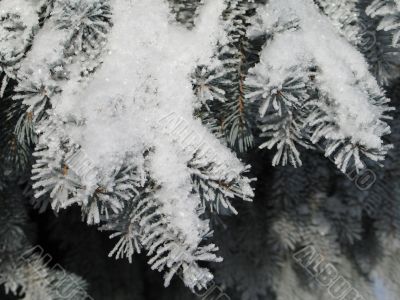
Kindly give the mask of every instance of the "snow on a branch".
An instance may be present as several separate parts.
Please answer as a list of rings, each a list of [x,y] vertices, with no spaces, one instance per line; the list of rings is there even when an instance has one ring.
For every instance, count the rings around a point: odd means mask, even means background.
[[[340,145],[344,145],[346,140],[353,146],[344,146],[344,150],[337,157],[337,164],[342,170],[346,170],[352,149],[359,148],[361,153],[375,160],[382,160],[387,150],[387,146],[383,143],[382,136],[390,133],[390,128],[383,119],[388,118],[383,114],[390,110],[387,106],[388,99],[384,95],[377,82],[369,71],[367,63],[361,53],[336,32],[329,20],[318,11],[318,7],[310,0],[271,0],[264,6],[259,8],[254,24],[248,31],[250,37],[266,34],[272,38],[265,45],[260,57],[260,63],[250,70],[251,76],[248,82],[253,85],[259,85],[257,78],[266,77],[269,85],[279,90],[287,79],[293,77],[303,81],[302,85],[297,84],[296,89],[310,85],[310,81],[319,91],[318,99],[310,99],[314,106],[323,111],[318,114],[319,119],[309,119],[318,115],[312,115],[303,122],[312,126],[321,125],[319,133],[314,133],[311,140],[315,143],[322,139],[332,141],[327,155]],[[354,152],[353,157],[358,168],[362,166],[358,153]],[[301,103],[297,103],[298,107],[304,107]],[[268,108],[264,107],[263,112]]]
[[[80,21],[72,34],[69,26],[57,26],[65,18],[61,12],[72,7],[75,0],[69,0],[65,8],[61,4],[42,30],[26,61],[26,66],[35,66],[29,73],[32,78],[48,84],[52,80],[43,77],[43,72],[51,77],[46,67],[56,65],[67,80],[57,82],[58,89],[54,94],[45,96],[52,106],[47,112],[50,120],[41,122],[37,164],[34,169],[38,197],[45,191],[52,191],[53,207],[64,208],[75,203],[80,205],[89,223],[109,222],[102,228],[119,231],[120,241],[112,252],[119,257],[133,255],[133,239],[137,248],[143,246],[152,257],[148,262],[157,270],[170,269],[165,278],[166,286],[175,273],[182,268],[185,284],[191,287],[202,286],[213,277],[209,271],[198,266],[196,262],[202,260],[221,261],[214,253],[218,249],[214,244],[202,245],[203,239],[211,234],[208,221],[204,219],[205,202],[217,201],[228,210],[236,212],[228,201],[238,197],[249,201],[253,195],[249,179],[242,175],[248,169],[193,116],[196,103],[191,76],[197,66],[210,64],[218,42],[225,38],[221,16],[225,1],[208,0],[201,8],[193,29],[189,30],[173,20],[166,2],[155,0],[112,0],[112,26],[107,36],[107,44],[98,61],[99,66],[92,74],[82,76],[81,59],[96,59],[87,54],[87,48],[75,47],[75,52],[68,52],[76,44],[76,32],[80,32],[86,21]],[[79,146],[79,155],[90,160],[90,176],[83,176],[67,161],[74,161],[74,144]],[[137,169],[144,169],[146,182],[126,188]],[[133,165],[130,171],[119,175],[118,171],[124,164]],[[66,154],[58,155],[55,161],[51,162],[52,156],[64,148],[68,149]],[[113,181],[116,176],[126,178],[119,183]],[[102,3],[107,1],[84,0],[89,3]],[[44,47],[50,38],[52,49]]]

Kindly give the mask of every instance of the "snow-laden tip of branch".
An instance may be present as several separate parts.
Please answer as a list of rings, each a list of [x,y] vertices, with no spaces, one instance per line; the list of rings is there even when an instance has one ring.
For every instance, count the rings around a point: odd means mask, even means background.
[[[319,12],[317,6],[310,0],[272,0],[258,10],[255,25],[250,28],[249,35],[256,35],[264,32],[269,35],[271,40],[265,45],[260,57],[260,63],[250,70],[250,77],[248,83],[260,90],[264,83],[264,91],[261,98],[273,97],[269,93],[282,95],[285,82],[294,76],[291,72],[295,69],[302,69],[305,75],[301,81],[308,86],[308,92],[312,97],[311,87],[315,86],[318,90],[318,104],[314,108],[325,106],[325,110],[311,116],[320,118],[316,120],[306,120],[305,125],[312,123],[322,125],[325,130],[318,129],[321,134],[313,134],[311,139],[313,143],[326,139],[330,143],[335,144],[335,150],[339,152],[335,161],[342,170],[346,170],[349,160],[353,158],[359,170],[359,152],[374,160],[382,160],[388,148],[384,144],[382,137],[390,132],[388,125],[384,121],[386,112],[392,109],[386,105],[389,101],[384,95],[380,87],[369,71],[368,65],[361,53],[336,32],[329,20]],[[294,94],[294,85],[299,85],[293,81],[293,86],[289,87],[291,96],[295,101],[285,107],[291,112],[304,108],[305,100],[309,97],[299,97]],[[349,156],[346,150],[356,148],[360,150]],[[257,93],[249,94],[249,98],[260,98]],[[268,107],[263,107],[261,111],[265,113]],[[377,156],[371,153],[382,153]]]
[[[45,99],[52,107],[48,118],[62,120],[55,125],[54,143],[48,145],[45,133],[41,133],[40,144],[45,150],[38,148],[35,176],[38,197],[47,192],[51,192],[53,208],[57,209],[78,203],[90,224],[105,222],[107,230],[116,230],[120,240],[110,255],[130,257],[142,247],[149,253],[152,268],[167,272],[165,283],[169,284],[173,274],[183,270],[185,284],[190,287],[201,286],[212,278],[209,271],[198,266],[198,260],[221,261],[214,253],[218,248],[211,244],[203,246],[203,239],[210,231],[208,221],[204,219],[204,203],[216,201],[215,207],[223,206],[226,210],[235,211],[229,201],[235,198],[252,199],[253,193],[249,180],[244,174],[248,169],[197,120],[193,116],[196,101],[190,76],[199,64],[209,65],[223,30],[220,16],[224,7],[224,0],[208,1],[203,7],[193,29],[189,30],[171,21],[167,1],[151,0],[103,0],[106,9],[91,9],[92,0],[83,0],[60,10],[50,18],[42,31],[43,38],[56,32],[57,53],[72,55],[72,59],[59,57],[67,74],[56,95],[47,95]],[[86,29],[90,22],[68,22],[72,11],[82,14],[100,13],[99,21],[109,16],[109,6],[112,12],[111,24],[101,36],[107,38],[107,51],[99,51],[98,67],[92,75],[82,78],[80,60],[74,60],[75,51],[83,61],[87,61],[87,47],[82,47],[82,39],[94,37]],[[71,165],[70,152],[78,151],[74,146],[79,144],[79,150],[90,163],[90,175],[87,179]],[[136,183],[129,172],[117,185],[115,171],[127,166],[145,169],[146,177],[144,186]],[[28,58],[26,64],[37,66],[46,74],[50,74],[48,56],[40,56],[39,48],[34,47],[32,51],[39,59]],[[126,157],[146,157],[146,167]],[[93,32],[98,32],[103,26],[92,27]],[[53,18],[58,28],[51,28]],[[125,188],[130,181],[133,190]]]
[[[217,42],[225,39],[225,33],[223,29],[222,24],[221,16],[223,11],[225,7],[225,2],[222,0],[207,0],[204,4],[199,11],[199,15],[195,22],[196,27],[194,28],[194,32],[196,35],[196,39],[200,46],[206,44],[211,45],[214,47],[209,47],[208,51],[204,52],[203,59],[198,60],[200,65],[207,62],[206,60],[212,56],[214,52],[208,52],[215,49],[212,48],[215,47]]]
[[[381,18],[378,26],[378,30],[391,31],[393,34],[393,39],[392,46],[395,47],[399,46],[400,36],[400,2],[395,0],[375,0],[367,7],[366,12],[369,15],[374,18]]]

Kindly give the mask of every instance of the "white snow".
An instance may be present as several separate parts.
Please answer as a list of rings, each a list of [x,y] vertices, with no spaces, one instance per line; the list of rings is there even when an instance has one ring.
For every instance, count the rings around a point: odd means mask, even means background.
[[[37,10],[41,1],[37,0],[31,0],[33,1],[25,0],[2,0],[0,3],[0,15],[3,15],[7,13],[16,14],[20,16],[28,27],[32,27],[39,22],[38,21]]]
[[[113,10],[113,25],[108,41],[108,48],[101,67],[89,81],[80,83],[80,76],[73,77],[63,87],[63,92],[60,97],[52,99],[53,112],[62,119],[76,119],[84,122],[84,126],[79,128],[72,126],[64,128],[73,141],[82,146],[82,149],[104,176],[111,173],[128,152],[134,157],[139,157],[148,149],[152,149],[150,168],[151,175],[161,187],[156,196],[163,204],[163,212],[171,219],[171,223],[184,235],[187,242],[195,247],[199,244],[206,224],[200,220],[197,210],[201,203],[198,195],[192,193],[193,188],[187,163],[198,148],[203,149],[203,153],[209,160],[224,167],[218,170],[228,176],[239,175],[245,168],[231,151],[224,146],[197,120],[193,118],[195,98],[192,88],[190,76],[197,65],[210,63],[217,41],[225,37],[220,16],[224,7],[224,0],[211,0],[206,2],[202,8],[194,30],[190,31],[180,25],[173,22],[166,3],[158,0],[114,0],[112,4]],[[193,135],[200,139],[189,139],[193,146],[187,145],[188,140],[176,135],[180,130],[170,132],[166,117],[173,115],[182,120],[187,128],[182,128],[181,133]],[[191,128],[189,132],[183,129]]]
[[[4,57],[7,60],[14,61],[16,57],[21,57],[28,43],[28,40],[31,34],[33,34],[37,27],[39,19],[37,11],[39,6],[40,1],[14,0],[4,0],[0,2],[0,18],[3,19],[0,29],[0,55]],[[18,28],[11,30],[7,26],[18,24]],[[14,78],[16,74],[9,74],[8,75]],[[17,70],[19,66],[15,65],[15,70]]]
[[[295,31],[288,31],[277,34],[271,42],[266,45],[261,54],[261,62],[272,67],[272,71],[268,73],[272,82],[280,82],[282,74],[293,66],[301,66],[305,68],[317,65],[320,73],[317,77],[319,89],[334,101],[336,107],[332,107],[339,128],[337,135],[343,138],[350,138],[353,143],[358,143],[369,148],[381,148],[382,144],[381,137],[387,128],[379,119],[381,115],[380,111],[371,102],[367,89],[378,94],[382,93],[376,81],[369,72],[367,63],[362,55],[337,33],[335,29],[326,17],[321,14],[315,4],[310,0],[271,0],[268,4],[258,10],[258,15],[262,20],[261,24],[254,25],[249,31],[249,36],[261,31],[268,32],[275,22],[293,21],[299,23],[299,29]]]

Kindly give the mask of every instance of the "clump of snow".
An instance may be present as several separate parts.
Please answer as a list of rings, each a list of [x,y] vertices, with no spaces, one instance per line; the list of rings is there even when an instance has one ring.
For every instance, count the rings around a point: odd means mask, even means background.
[[[91,161],[91,165],[99,176],[104,178],[112,174],[116,166],[120,165],[128,153],[132,157],[143,157],[143,153],[149,153],[148,174],[159,187],[153,196],[161,204],[159,208],[174,232],[193,253],[209,230],[208,222],[200,218],[202,213],[200,195],[195,193],[188,162],[196,155],[214,165],[212,176],[228,182],[239,179],[247,168],[193,116],[196,101],[191,82],[191,75],[198,65],[210,65],[218,41],[224,39],[223,21],[219,20],[225,5],[223,0],[209,0],[202,7],[194,28],[190,30],[172,21],[167,3],[157,0],[113,0],[113,26],[108,36],[107,48],[104,52],[101,65],[89,79],[84,81],[78,72],[80,61],[74,59],[66,68],[69,75],[68,80],[59,84],[62,92],[50,99],[52,108],[50,118],[65,121],[59,134],[67,135],[71,142],[80,146],[80,150]],[[65,31],[46,27],[27,59],[26,65],[49,65],[51,61],[56,61],[62,51]],[[244,198],[248,199],[253,194],[247,178],[240,185]],[[54,49],[43,50],[46,40],[50,39]],[[177,126],[171,126],[171,121],[178,121]],[[94,186],[94,182],[86,182],[86,186]],[[214,261],[220,259],[210,254]]]
[[[0,59],[1,63],[0,70],[0,74],[5,73],[2,80],[0,83],[0,97],[2,97],[8,82],[10,78],[16,79],[17,73],[20,66],[19,64],[25,53],[30,43],[30,38],[38,28],[39,17],[37,12],[40,3],[39,1],[13,0],[5,0],[0,2]]]
[[[65,86],[62,98],[53,102],[55,113],[66,118],[72,116],[85,121],[85,127],[79,129],[79,133],[71,132],[74,140],[82,146],[90,157],[105,169],[109,168],[112,163],[108,163],[112,156],[125,153],[128,151],[140,153],[150,145],[169,143],[175,144],[175,149],[170,155],[184,157],[179,151],[180,145],[174,142],[174,135],[169,136],[165,131],[166,125],[161,121],[172,113],[187,121],[186,126],[204,139],[203,143],[216,148],[220,160],[238,170],[240,165],[229,150],[225,149],[192,115],[195,101],[190,79],[190,75],[198,64],[207,64],[211,59],[217,42],[223,34],[222,26],[219,26],[219,17],[223,8],[223,1],[209,1],[202,9],[200,16],[208,16],[198,19],[194,30],[190,31],[179,25],[171,23],[167,5],[151,0],[144,3],[140,1],[116,1],[113,6],[114,24],[109,38],[107,55],[101,68],[84,89],[72,80]]]
[[[32,1],[26,0],[2,0],[0,3],[0,15],[3,15],[7,13],[19,15],[24,22],[24,24],[31,28],[38,23],[37,9],[39,8],[41,1],[36,0]]]
[[[270,33],[280,30],[275,24],[298,24],[298,28],[280,32],[265,46],[261,54],[261,64],[270,66],[273,71],[268,73],[272,82],[282,82],[281,77],[274,78],[294,66],[300,65],[306,68],[317,67],[319,74],[317,78],[320,90],[334,101],[334,109],[335,123],[338,127],[337,135],[344,139],[348,138],[355,144],[359,144],[372,149],[379,149],[383,146],[382,135],[387,133],[387,125],[381,121],[381,111],[371,100],[371,94],[382,95],[379,85],[369,72],[367,63],[363,56],[342,37],[338,35],[335,29],[326,17],[321,14],[315,4],[310,0],[270,0],[268,4],[258,9],[258,17],[261,21],[253,25],[248,32],[250,36],[255,35],[260,32]]]

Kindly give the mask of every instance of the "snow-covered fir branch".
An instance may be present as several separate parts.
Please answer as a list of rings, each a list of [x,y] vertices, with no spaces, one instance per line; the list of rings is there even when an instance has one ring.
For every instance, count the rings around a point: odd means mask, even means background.
[[[0,258],[0,283],[10,292],[32,300],[55,299],[60,274],[49,269],[39,256],[32,256],[29,264],[13,264],[16,255],[29,245],[22,228],[27,221],[22,214],[24,207],[12,208],[28,198],[41,213],[49,208],[57,215],[74,205],[84,223],[95,227],[110,237],[108,256],[135,264],[135,254],[144,253],[150,268],[164,273],[164,286],[170,286],[177,274],[192,291],[206,288],[216,274],[221,285],[234,292],[234,299],[326,299],[328,293],[290,259],[293,252],[310,244],[349,281],[368,299],[374,298],[369,283],[374,273],[388,280],[390,289],[398,291],[396,264],[399,250],[400,215],[397,203],[398,186],[398,117],[388,97],[387,88],[398,81],[400,64],[399,29],[399,2],[395,0],[195,0],[0,0],[0,192],[10,194],[26,184],[29,195],[17,195],[11,201],[0,196],[0,206],[6,214],[0,214],[0,252],[5,249],[4,259]],[[374,183],[366,190],[358,190],[352,179],[367,167],[374,172]],[[40,274],[39,279],[30,275],[32,264]],[[76,278],[83,289],[86,283]]]
[[[336,32],[330,22],[318,12],[317,6],[310,1],[270,1],[267,5],[260,8],[254,19],[254,25],[247,30],[251,38],[266,34],[269,38],[260,55],[260,62],[252,68],[246,82],[249,92],[246,97],[252,101],[258,103],[261,120],[261,128],[269,138],[261,147],[273,148],[276,144],[278,151],[273,162],[286,164],[289,160],[295,166],[301,164],[299,146],[306,146],[307,140],[313,144],[323,141],[325,145],[325,156],[334,155],[336,164],[344,173],[351,164],[358,169],[363,169],[362,159],[370,159],[377,161],[383,160],[390,146],[385,144],[381,137],[391,132],[386,122],[387,114],[391,109],[388,105],[389,101],[369,71],[368,66],[362,55],[340,36]],[[286,125],[277,125],[277,120],[281,120]],[[339,53],[334,49],[343,49]]]
[[[379,21],[378,30],[390,31],[393,35],[393,40],[392,45],[397,47],[400,40],[400,2],[397,0],[374,0],[368,7],[366,11],[371,17],[380,19]]]
[[[236,212],[230,202],[236,198],[251,199],[253,194],[249,180],[242,175],[248,170],[193,117],[194,95],[191,88],[190,75],[198,62],[208,63],[223,32],[219,19],[224,2],[207,3],[200,9],[193,31],[186,30],[179,24],[170,24],[169,7],[156,1],[146,3],[116,2],[101,1],[85,0],[52,2],[51,11],[39,32],[18,73],[15,101],[20,101],[28,108],[19,123],[18,137],[37,144],[34,155],[37,159],[33,169],[35,194],[39,202],[48,193],[51,206],[55,211],[77,204],[81,207],[83,216],[88,224],[104,223],[105,228],[116,230],[123,237],[112,252],[119,251],[119,256],[131,257],[134,251],[129,245],[143,246],[152,257],[149,262],[155,270],[167,271],[164,284],[168,284],[175,273],[183,271],[185,284],[192,288],[205,286],[212,276],[208,271],[197,264],[197,260],[220,261],[214,253],[218,248],[212,244],[200,245],[212,233],[204,214],[204,208],[219,211],[220,207]],[[191,147],[182,147],[179,140],[180,128],[175,132],[168,132],[167,116],[172,112],[187,121],[194,134],[199,135],[204,141],[191,140]],[[82,173],[79,169],[82,158],[90,162],[91,168]],[[150,7],[155,10],[151,18],[141,13]],[[176,47],[186,45],[185,56],[175,51]],[[138,228],[137,235],[132,234],[131,228]],[[136,176],[142,176],[140,181],[135,180]],[[55,47],[44,46],[50,42]],[[107,128],[107,133],[97,134]]]

